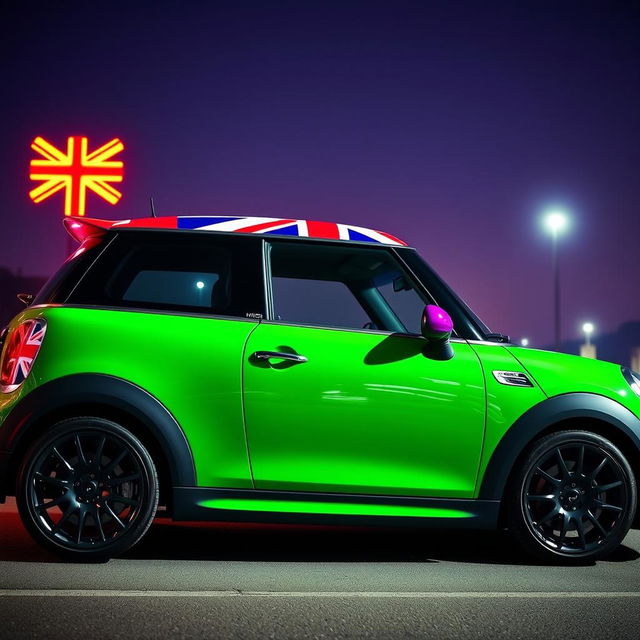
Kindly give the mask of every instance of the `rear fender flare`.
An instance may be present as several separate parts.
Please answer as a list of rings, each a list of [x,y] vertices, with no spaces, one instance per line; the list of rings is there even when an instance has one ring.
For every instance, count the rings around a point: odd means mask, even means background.
[[[168,463],[172,486],[196,486],[196,476],[192,453],[185,435],[177,421],[161,402],[142,388],[123,379],[103,374],[75,374],[53,380],[36,388],[19,401],[6,418],[0,430],[0,451],[13,452],[22,448],[25,438],[29,437],[30,428],[47,417],[74,406],[98,404],[110,407],[130,416],[145,427],[160,447]]]

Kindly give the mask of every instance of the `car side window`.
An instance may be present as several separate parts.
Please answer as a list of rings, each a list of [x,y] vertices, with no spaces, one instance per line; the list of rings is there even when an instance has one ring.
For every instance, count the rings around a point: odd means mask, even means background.
[[[261,283],[261,248],[259,238],[223,238],[192,234],[122,233],[81,282],[70,298],[70,302],[106,306],[162,310],[246,317],[261,317],[264,313],[264,296]]]
[[[338,328],[369,329],[406,333],[419,333],[421,312],[425,304],[430,302],[418,290],[391,253],[385,248],[371,248],[360,246],[340,246],[315,243],[274,241],[270,245],[271,289],[273,304],[273,319],[286,323]]]
[[[371,322],[371,318],[343,282],[285,277],[273,277],[272,286],[274,301],[277,301],[276,310],[277,319],[303,324],[352,328],[364,326]]]

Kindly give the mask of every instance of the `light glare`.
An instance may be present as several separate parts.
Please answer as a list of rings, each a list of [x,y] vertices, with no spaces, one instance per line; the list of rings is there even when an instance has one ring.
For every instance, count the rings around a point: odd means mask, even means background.
[[[593,323],[589,322],[585,322],[582,327],[583,332],[588,335],[592,334],[595,328]]]
[[[567,214],[560,210],[552,210],[547,213],[544,219],[544,223],[548,230],[554,234],[558,234],[563,231],[568,227],[568,218]]]

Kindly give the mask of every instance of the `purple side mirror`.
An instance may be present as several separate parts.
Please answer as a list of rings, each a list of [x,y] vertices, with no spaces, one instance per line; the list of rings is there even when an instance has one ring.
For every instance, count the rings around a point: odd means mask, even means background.
[[[430,359],[439,360],[449,360],[455,355],[449,340],[453,329],[453,321],[447,312],[439,306],[433,305],[426,305],[423,312],[421,322],[421,331],[422,335],[427,341],[422,353]]]
[[[424,309],[421,321],[421,332],[424,337],[430,340],[445,341],[449,339],[453,328],[453,321],[447,312],[439,306],[433,305],[427,305]]]

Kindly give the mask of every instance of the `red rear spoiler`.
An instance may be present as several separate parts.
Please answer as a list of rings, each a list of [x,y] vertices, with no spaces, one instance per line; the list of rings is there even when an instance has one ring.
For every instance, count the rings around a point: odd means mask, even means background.
[[[81,243],[87,238],[92,237],[98,238],[104,235],[111,227],[114,222],[104,220],[73,216],[63,218],[63,223],[67,232],[77,241]]]

